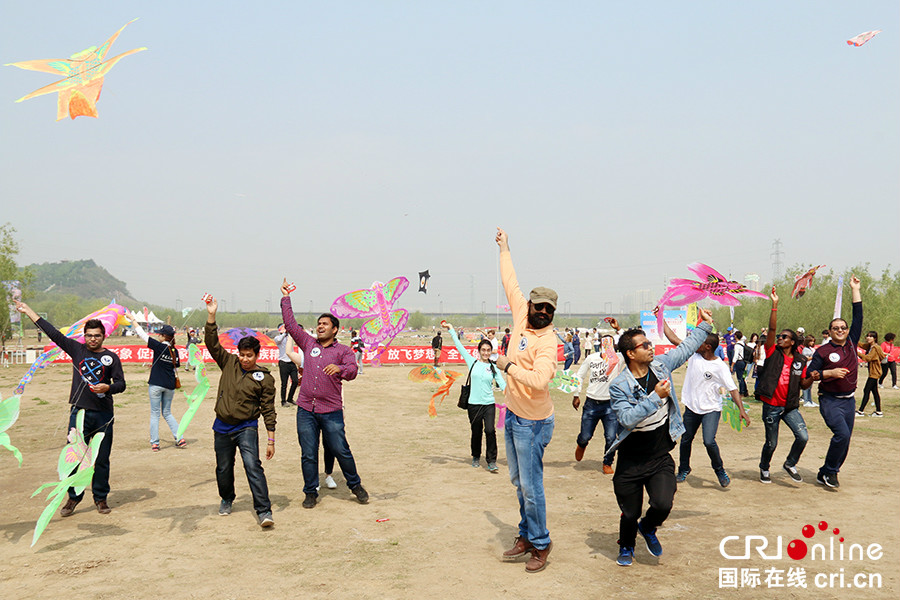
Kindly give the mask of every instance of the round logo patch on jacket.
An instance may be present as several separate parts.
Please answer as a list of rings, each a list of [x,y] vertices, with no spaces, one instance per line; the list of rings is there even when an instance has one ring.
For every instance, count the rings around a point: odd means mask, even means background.
[[[252,374],[252,378],[257,381],[262,381],[264,378],[264,373],[259,371],[257,371]]]
[[[108,366],[112,365],[113,361],[113,357],[109,355],[105,355],[100,358],[100,361],[103,365]]]
[[[528,342],[527,338],[523,336],[520,340],[519,344],[518,345],[518,349],[520,352],[525,350],[527,348]]]
[[[840,359],[840,355],[835,352],[833,352],[828,355],[829,361],[833,363],[837,363]]]
[[[318,347],[314,347],[310,352],[310,356],[314,358],[320,356],[322,350]]]

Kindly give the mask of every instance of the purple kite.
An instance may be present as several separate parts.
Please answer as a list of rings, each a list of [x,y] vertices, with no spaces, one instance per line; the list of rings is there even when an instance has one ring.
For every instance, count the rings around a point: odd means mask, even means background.
[[[336,299],[331,306],[331,313],[340,318],[369,318],[360,329],[360,336],[367,346],[373,347],[381,343],[388,345],[392,339],[404,329],[410,315],[406,309],[393,310],[393,305],[410,284],[404,276],[391,279],[387,284],[376,281],[371,288],[346,293]]]
[[[660,333],[664,331],[663,310],[665,306],[683,306],[707,298],[728,306],[740,305],[741,303],[733,294],[741,293],[766,298],[765,294],[747,289],[744,285],[734,281],[730,281],[714,269],[702,263],[691,263],[687,268],[699,277],[700,281],[686,279],[674,278],[669,281],[669,286],[658,303],[660,309],[657,313],[657,326]]]

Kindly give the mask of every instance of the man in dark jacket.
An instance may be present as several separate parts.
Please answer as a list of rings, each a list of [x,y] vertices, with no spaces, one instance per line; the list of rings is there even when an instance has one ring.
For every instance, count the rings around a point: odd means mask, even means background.
[[[215,406],[216,417],[213,424],[217,484],[221,499],[219,515],[230,515],[235,497],[234,480],[235,451],[239,448],[260,526],[266,528],[274,526],[266,479],[259,456],[258,419],[262,414],[267,431],[266,460],[274,457],[276,416],[274,401],[276,392],[274,379],[267,369],[257,364],[260,346],[256,338],[248,336],[238,341],[238,355],[229,354],[219,343],[216,321],[217,302],[214,298],[207,304],[208,317],[205,329],[205,343],[211,355],[222,371]]]
[[[16,301],[16,309],[30,318],[55,343],[69,355],[74,367],[69,401],[72,406],[70,412],[69,429],[76,427],[78,410],[84,410],[83,434],[87,444],[98,433],[104,434],[95,462],[91,488],[96,508],[102,514],[109,514],[111,510],[106,500],[109,492],[110,457],[113,438],[113,395],[125,391],[126,387],[123,370],[119,357],[110,350],[103,348],[106,333],[103,323],[97,319],[89,319],[84,326],[84,344],[63,334],[24,303]],[[59,512],[62,517],[71,516],[84,493],[76,495],[73,488],[68,488],[69,499]]]

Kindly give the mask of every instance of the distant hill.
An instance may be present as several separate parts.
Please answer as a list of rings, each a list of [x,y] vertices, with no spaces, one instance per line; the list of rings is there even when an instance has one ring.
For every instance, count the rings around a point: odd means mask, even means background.
[[[111,275],[107,270],[90,260],[68,261],[28,265],[34,277],[30,286],[37,296],[52,295],[74,295],[81,299],[102,299],[108,302],[114,297],[119,303],[135,305],[140,304],[130,294],[125,283]]]

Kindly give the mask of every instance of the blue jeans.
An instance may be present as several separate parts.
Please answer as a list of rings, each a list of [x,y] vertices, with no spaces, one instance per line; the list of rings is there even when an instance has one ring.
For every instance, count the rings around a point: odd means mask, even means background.
[[[598,401],[587,397],[583,406],[580,432],[576,440],[578,446],[585,448],[593,436],[599,422],[603,421],[605,443],[604,452],[607,452],[616,438],[618,422],[615,414],[612,410],[610,400]],[[615,452],[604,457],[603,464],[612,465]]]
[[[247,427],[228,434],[214,433],[214,446],[216,457],[216,476],[219,495],[224,500],[231,501],[235,500],[234,475],[234,469],[236,449],[240,449],[243,464],[253,499],[254,509],[258,515],[271,511],[271,505],[269,500],[267,484],[263,468],[259,456],[258,427]]]
[[[319,486],[318,453],[320,430],[323,444],[337,460],[348,486],[353,489],[362,483],[357,472],[355,462],[346,439],[344,426],[343,411],[339,410],[327,413],[313,413],[298,406],[297,417],[297,428],[298,438],[301,448],[301,464],[304,483],[303,492],[307,494],[316,494]]]
[[[545,549],[551,542],[549,532],[546,525],[546,507],[543,482],[543,460],[544,451],[552,437],[555,421],[553,415],[543,420],[529,420],[516,416],[511,410],[507,410],[504,427],[507,458],[512,485],[516,486],[521,519],[518,528],[520,537],[529,540],[536,549]]]
[[[855,398],[837,398],[828,394],[821,393],[819,397],[819,404],[820,412],[826,424],[831,430],[833,434],[825,459],[824,465],[820,469],[820,473],[836,474],[838,473],[848,454],[851,437],[855,421]]]
[[[765,430],[765,441],[761,454],[759,468],[768,471],[770,467],[771,459],[777,446],[778,441],[779,425],[782,420],[790,427],[795,437],[794,441],[784,464],[795,466],[799,461],[801,455],[809,439],[807,428],[799,409],[795,409],[785,412],[785,407],[762,403],[762,418]]]
[[[98,502],[106,499],[110,490],[109,480],[111,447],[113,440],[113,426],[114,416],[112,412],[108,412],[85,409],[85,413],[83,425],[83,431],[85,442],[89,445],[94,435],[101,432],[105,434],[100,444],[94,466],[94,471],[91,487],[94,501]],[[69,424],[69,429],[76,427],[78,409],[71,405]],[[68,494],[71,499],[80,501],[84,494],[75,494],[74,488],[68,488]]]
[[[723,463],[716,440],[716,435],[721,412],[717,411],[701,414],[695,413],[685,406],[683,420],[685,431],[681,438],[680,449],[679,472],[691,472],[690,459],[693,440],[698,429],[702,426],[702,436],[713,470],[718,474],[724,470]]]
[[[174,396],[174,391],[160,386],[149,385],[150,411],[150,444],[159,444],[159,425],[160,413],[163,416],[173,436],[175,438],[179,425],[171,413],[171,407]]]

